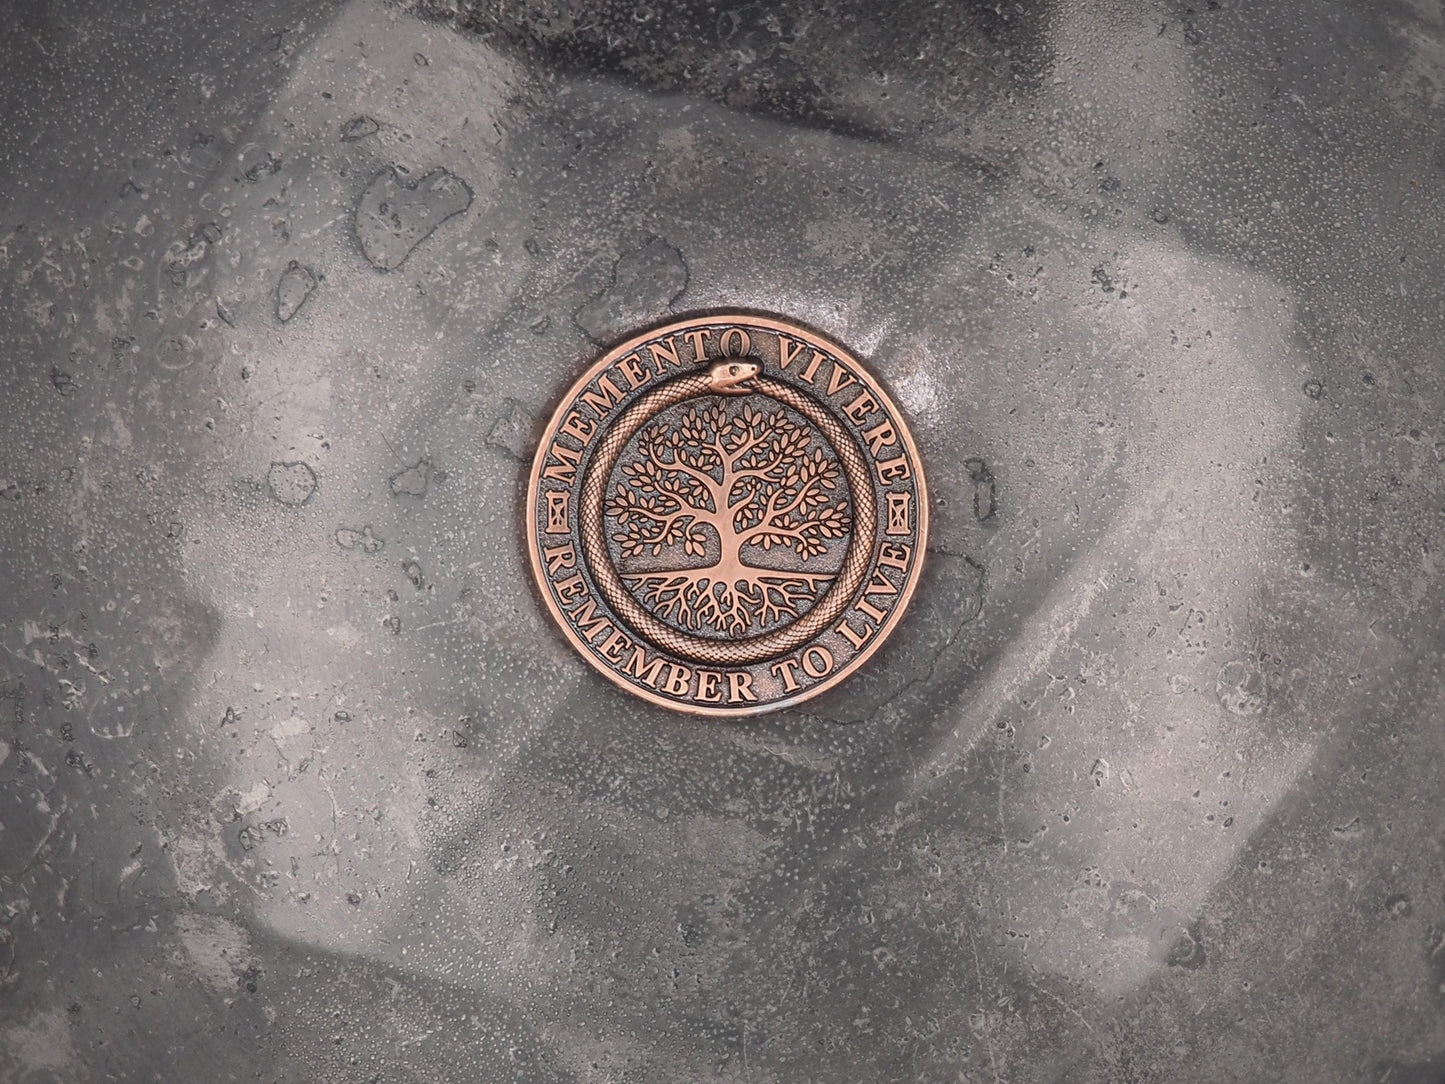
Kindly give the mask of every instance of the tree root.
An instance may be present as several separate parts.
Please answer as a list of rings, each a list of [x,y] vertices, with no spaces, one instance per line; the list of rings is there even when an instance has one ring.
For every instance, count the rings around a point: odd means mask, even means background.
[[[720,574],[716,567],[649,573],[624,577],[627,584],[660,620],[673,620],[694,631],[707,627],[740,638],[755,626],[763,628],[781,619],[801,616],[800,607],[816,598],[823,583],[831,581],[835,576],[751,568],[738,575]]]

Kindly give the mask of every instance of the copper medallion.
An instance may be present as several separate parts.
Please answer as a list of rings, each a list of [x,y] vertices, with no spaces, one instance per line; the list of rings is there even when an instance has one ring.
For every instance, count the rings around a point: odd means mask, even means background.
[[[754,715],[806,700],[843,680],[876,650],[900,620],[917,582],[927,531],[926,488],[916,447],[897,407],[849,352],[815,333],[782,321],[740,313],[686,320],[649,331],[608,352],[571,387],[549,422],[534,460],[528,495],[528,550],[542,595],[570,641],[607,678],[647,700],[683,711],[718,716]]]

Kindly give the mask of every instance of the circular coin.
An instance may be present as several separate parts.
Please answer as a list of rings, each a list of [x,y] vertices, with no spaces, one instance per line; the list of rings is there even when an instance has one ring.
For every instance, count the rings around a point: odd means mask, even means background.
[[[750,315],[726,314],[677,322],[639,335],[608,352],[572,386],[550,419],[534,458],[527,503],[528,551],[542,596],[570,642],[607,678],[647,700],[683,711],[718,716],[754,715],[805,700],[842,681],[875,651],[900,620],[915,587],[926,543],[927,492],[918,453],[900,411],[856,359],[839,345],[792,323]]]

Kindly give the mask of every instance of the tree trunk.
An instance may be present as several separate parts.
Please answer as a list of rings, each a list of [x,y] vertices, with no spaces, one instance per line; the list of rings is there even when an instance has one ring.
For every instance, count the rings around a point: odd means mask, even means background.
[[[744,570],[753,571],[742,561],[740,553],[742,540],[729,524],[721,527],[714,522],[714,529],[718,532],[721,550],[718,562],[713,566],[717,573],[718,579],[729,582],[746,574]]]

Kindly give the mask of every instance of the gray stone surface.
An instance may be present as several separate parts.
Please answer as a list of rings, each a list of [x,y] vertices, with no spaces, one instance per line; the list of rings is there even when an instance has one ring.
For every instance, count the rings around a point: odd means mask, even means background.
[[[0,1075],[0,1081],[533,1081],[1434,1082],[1445,1064],[1445,743],[1439,533],[1445,518],[1441,120],[1445,33],[1438,6],[1423,4],[732,4],[254,3],[226,6],[74,3],[17,7],[0,42]],[[776,311],[811,323],[863,355],[911,417],[932,485],[933,549],[910,617],[865,672],[805,710],[738,725],[698,724],[607,688],[557,634],[530,588],[518,521],[532,430],[599,347],[641,322],[727,305]],[[278,288],[293,266],[322,282],[282,323]]]

